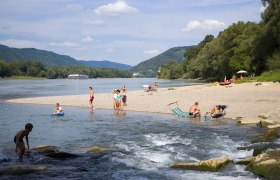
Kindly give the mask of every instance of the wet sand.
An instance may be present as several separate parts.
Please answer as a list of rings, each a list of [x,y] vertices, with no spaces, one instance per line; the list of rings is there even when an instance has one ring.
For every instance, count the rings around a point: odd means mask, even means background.
[[[242,121],[246,123],[256,123],[263,119],[258,117],[260,115],[264,115],[269,120],[280,123],[280,84],[276,83],[266,82],[259,86],[256,86],[255,83],[234,84],[227,86],[217,86],[214,84],[179,87],[169,89],[165,88],[160,89],[156,92],[130,91],[128,86],[127,98],[128,104],[127,110],[132,111],[152,112],[159,113],[171,113],[168,104],[177,101],[179,106],[182,110],[187,111],[192,104],[197,101],[199,103],[202,113],[209,112],[214,105],[219,104],[223,104],[228,105],[227,113],[225,117],[235,119],[242,116]],[[35,104],[43,104],[54,105],[58,102],[63,106],[68,106],[89,107],[89,94],[83,95],[57,96],[40,97],[15,99],[13,99],[6,101],[12,103]],[[103,109],[113,109],[113,94],[110,92],[107,93],[95,94],[94,104],[96,109],[102,108]]]

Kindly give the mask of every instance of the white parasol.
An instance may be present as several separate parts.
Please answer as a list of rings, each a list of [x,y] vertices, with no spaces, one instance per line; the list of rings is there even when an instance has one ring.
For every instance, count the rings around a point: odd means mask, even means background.
[[[238,74],[247,73],[247,71],[243,70],[241,70],[237,72]]]

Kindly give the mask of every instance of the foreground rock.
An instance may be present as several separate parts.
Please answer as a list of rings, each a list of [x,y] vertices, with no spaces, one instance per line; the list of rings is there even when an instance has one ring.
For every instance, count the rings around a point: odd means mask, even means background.
[[[254,120],[242,119],[238,119],[237,117],[237,123],[239,123],[241,125],[256,125],[260,123],[260,121],[258,120]]]
[[[267,127],[271,125],[275,125],[277,123],[275,123],[271,120],[261,120],[260,122],[260,126],[263,127],[267,128]]]
[[[39,152],[44,153],[52,153],[58,150],[59,149],[55,146],[47,145],[39,145],[41,146],[37,146],[30,149],[30,150]]]
[[[272,129],[275,128],[280,128],[280,124],[276,124],[274,125],[268,125],[267,127]]]
[[[58,159],[62,159],[73,158],[80,157],[78,155],[65,152],[56,152],[54,153],[49,153],[45,155],[48,157],[55,158]]]
[[[0,169],[0,175],[19,175],[31,173],[36,172],[44,171],[48,169],[48,167],[43,165],[13,165],[15,166],[10,166],[3,168]]]
[[[98,153],[103,151],[105,150],[97,146],[93,146],[93,147],[87,150],[86,153]]]
[[[247,165],[251,163],[251,161],[255,159],[255,157],[251,156],[252,157],[247,157],[243,159],[237,161],[236,164],[238,164]]]
[[[280,148],[280,144],[275,143],[271,142],[262,142],[258,143],[250,144],[251,145],[245,146],[237,147],[237,150],[248,150],[257,149],[261,149],[265,150],[269,148],[270,149],[275,149]]]
[[[279,136],[277,132],[277,129],[268,129],[267,131],[260,136],[253,140],[252,143],[265,142],[272,142],[276,140]]]
[[[246,170],[250,171],[258,175],[265,177],[269,179],[280,179],[280,150],[276,150],[278,151],[272,151],[261,154],[256,157],[246,168]]]
[[[217,171],[222,167],[231,162],[232,162],[232,159],[228,157],[221,157],[219,158],[215,158],[204,161],[199,162],[183,163],[173,163],[175,164],[171,165],[171,168],[175,168],[186,169],[192,170],[205,171],[213,171],[211,172]]]

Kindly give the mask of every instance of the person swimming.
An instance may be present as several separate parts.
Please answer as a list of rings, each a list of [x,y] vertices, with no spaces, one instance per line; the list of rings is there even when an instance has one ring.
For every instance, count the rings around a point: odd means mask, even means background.
[[[61,113],[63,112],[63,110],[59,103],[56,103],[56,106],[54,110],[54,114]]]

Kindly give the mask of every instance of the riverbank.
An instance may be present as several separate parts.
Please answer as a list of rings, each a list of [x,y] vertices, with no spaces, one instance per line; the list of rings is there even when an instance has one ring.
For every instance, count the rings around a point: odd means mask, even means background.
[[[213,84],[190,86],[171,88],[166,88],[160,89],[156,92],[130,91],[128,90],[127,96],[128,96],[128,110],[133,111],[137,111],[161,113],[171,113],[169,107],[166,105],[172,102],[178,101],[179,107],[186,112],[192,104],[197,101],[200,103],[202,113],[209,112],[213,105],[220,104],[224,104],[229,106],[227,111],[226,118],[231,118],[235,119],[241,117],[243,122],[248,123],[256,123],[261,120],[260,115],[275,122],[280,123],[280,84],[278,83],[266,82],[256,87],[256,83],[233,84],[229,86],[217,86]],[[47,104],[54,105],[57,101],[63,105],[61,106],[68,106],[89,107],[88,102],[89,94],[83,95],[57,96],[40,97],[30,98],[13,99],[6,101],[12,103],[35,104]],[[113,109],[112,101],[113,97],[113,93],[109,92],[107,93],[95,94],[95,98],[94,102],[96,108],[109,109]]]

